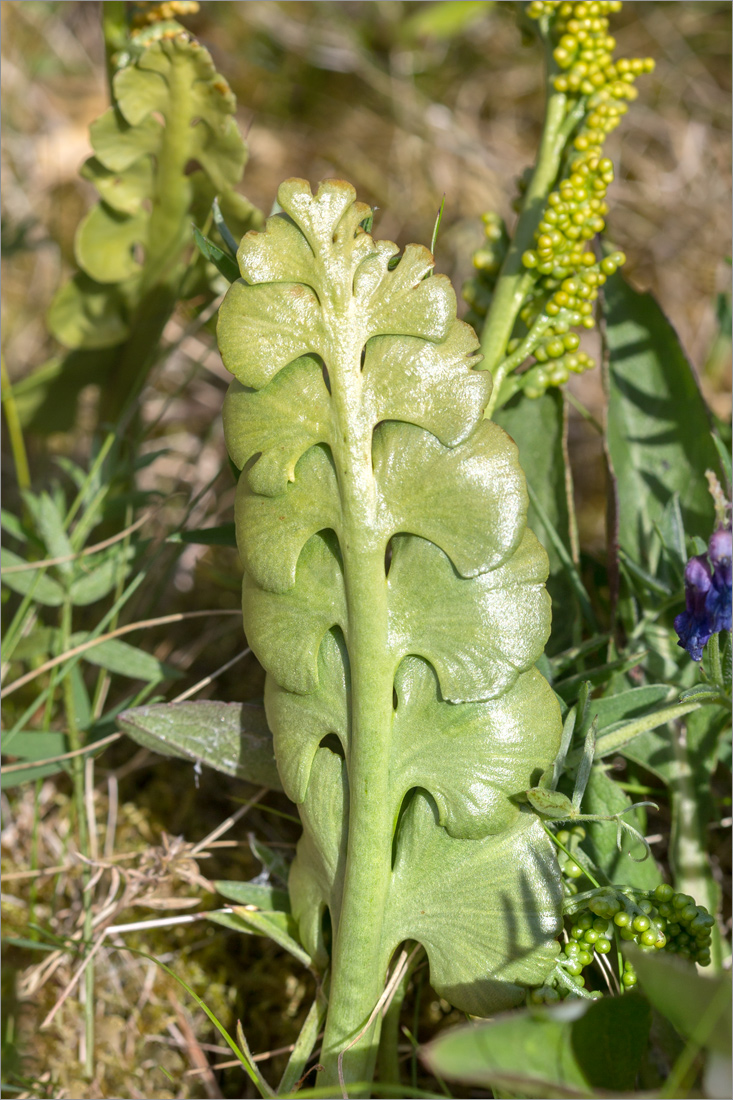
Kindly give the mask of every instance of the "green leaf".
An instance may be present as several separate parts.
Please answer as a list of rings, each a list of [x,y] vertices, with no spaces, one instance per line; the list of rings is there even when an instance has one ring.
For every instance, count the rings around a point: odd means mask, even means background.
[[[69,598],[74,606],[87,606],[107,596],[116,586],[121,578],[125,577],[129,571],[129,563],[138,551],[134,545],[114,547],[113,551],[106,554],[100,564],[94,564],[100,560],[97,555],[81,560],[69,589]]]
[[[621,723],[606,729],[598,739],[596,747],[596,759],[601,759],[626,747],[632,741],[648,731],[652,730],[688,715],[698,710],[701,704],[693,700],[681,703],[662,707],[627,723]]]
[[[416,938],[425,945],[430,963],[430,981],[434,989],[451,1003],[471,1014],[490,1015],[510,1003],[520,1004],[534,975],[550,970],[558,946],[543,929],[552,929],[559,884],[553,853],[542,853],[541,836],[546,834],[532,814],[522,814],[511,828],[475,841],[456,840],[439,828],[436,807],[429,797],[416,790],[401,821],[397,837],[392,905],[387,926],[393,942]]]
[[[720,460],[720,464],[728,485],[730,486],[733,482],[732,466],[730,449],[724,445],[716,431],[712,438]]]
[[[57,643],[58,633],[55,629],[36,625],[27,636],[21,637],[13,649],[12,660],[23,661],[39,658],[44,659],[53,652]]]
[[[283,1096],[296,1086],[303,1076],[308,1062],[314,1049],[325,1018],[327,1007],[327,1000],[320,990],[309,1011],[296,1041],[285,1071],[277,1089],[277,1096]]]
[[[216,880],[214,884],[218,892],[224,897],[241,905],[253,905],[262,910],[279,910],[285,912],[290,912],[289,896],[286,890],[253,882],[243,882]]]
[[[555,607],[567,609],[572,606],[574,589],[565,567],[565,559],[572,559],[570,536],[571,518],[568,507],[568,495],[572,487],[567,484],[568,472],[565,459],[565,409],[562,395],[558,389],[552,388],[539,398],[531,400],[522,392],[495,413],[493,418],[517,443],[521,466],[546,519],[562,541],[566,558],[561,557],[545,525],[538,516],[534,505],[530,503],[527,522],[540,540],[548,554],[550,566],[547,588]],[[569,644],[572,637],[572,614],[555,615],[551,649],[556,650]]]
[[[3,771],[0,777],[0,787],[4,790],[21,784],[50,776],[69,769],[69,763],[65,762],[45,764],[37,762],[66,753],[68,749],[66,735],[58,732],[43,732],[28,730],[3,736],[3,753],[19,758],[14,763],[28,762],[28,767],[18,771],[8,772]]]
[[[576,812],[569,798],[560,792],[538,787],[526,792],[527,799],[536,811],[543,817],[562,820],[575,816]]]
[[[430,1070],[442,1077],[485,1088],[497,1086],[519,1096],[574,1097],[616,1096],[632,1091],[647,1043],[651,1019],[649,1007],[640,995],[634,993],[598,1001],[570,1000],[557,1007],[527,1011],[500,1017],[495,1021],[449,1030],[422,1050],[422,1055]]]
[[[23,543],[27,542],[28,534],[19,518],[5,509],[0,508],[0,519],[3,531],[12,537]]]
[[[261,935],[271,939],[305,966],[310,966],[311,960],[308,954],[303,949],[297,939],[297,924],[289,913],[273,911],[265,912],[238,906],[233,906],[231,915],[214,911],[208,914],[208,919],[233,930],[248,934]]]
[[[9,754],[16,756],[21,760],[27,760],[33,762],[41,760],[47,757],[59,755],[68,751],[68,747],[65,733],[51,731],[21,730],[14,734],[6,734],[3,738],[2,750],[4,755]]]
[[[2,581],[5,586],[22,595],[29,595],[37,602],[46,606],[55,607],[61,606],[65,600],[65,592],[61,585],[50,577],[34,569],[21,572],[9,574],[2,573]],[[3,568],[25,564],[23,559],[16,554],[5,548],[0,551],[0,559]]]
[[[177,532],[169,536],[166,541],[170,543],[181,542],[187,544],[225,546],[236,547],[236,538],[234,522],[206,528]]]
[[[180,678],[181,673],[143,650],[117,639],[112,639],[88,649],[83,656],[85,661],[114,673],[133,679],[139,679],[156,684],[162,680]],[[83,631],[71,636],[70,648],[88,639],[89,635]]]
[[[243,608],[247,640],[266,671],[265,703],[285,792],[298,803],[304,831],[288,876],[292,908],[303,945],[319,970],[331,966],[330,1005],[323,1051],[326,1083],[336,1083],[338,1054],[360,1030],[380,995],[393,951],[408,938],[426,946],[434,989],[469,1013],[492,1013],[520,1002],[527,986],[543,980],[554,963],[560,917],[560,878],[551,842],[529,806],[518,807],[516,796],[536,785],[551,765],[560,739],[560,708],[548,683],[534,668],[549,634],[548,556],[526,526],[527,495],[516,447],[499,425],[482,419],[492,379],[477,366],[475,333],[456,319],[454,292],[424,247],[374,240],[363,228],[372,212],[344,181],[325,180],[314,196],[306,182],[289,179],[277,191],[281,212],[267,220],[265,232],[245,234],[237,254],[241,278],[231,285],[220,310],[217,336],[225,364],[235,377],[224,408],[227,444],[240,475],[235,512],[239,553],[244,567]],[[344,1069],[350,1079],[370,1074],[372,1040],[368,1035],[344,1055]],[[331,951],[323,937],[326,908],[334,931]]]
[[[214,223],[225,246],[229,251],[230,256],[236,259],[238,247],[237,241],[233,235],[228,225],[219,203],[219,199],[217,196],[212,203],[212,214]]]
[[[637,665],[646,654],[646,651],[633,653],[603,665],[567,677],[561,680],[556,680],[553,685],[555,691],[568,702],[572,701],[576,696],[581,684],[588,682],[594,687],[606,684],[612,679],[612,674],[625,672]]]
[[[58,291],[51,304],[46,318],[49,330],[59,342],[72,349],[102,350],[114,347],[126,340],[130,333],[128,297],[122,288],[100,284],[82,271],[78,273]],[[63,361],[55,363],[57,373],[63,368]]]
[[[589,706],[591,715],[597,718],[599,731],[625,720],[644,716],[656,704],[669,699],[673,689],[663,684],[652,684],[625,690],[591,700]]]
[[[44,492],[36,498],[37,505],[34,510],[34,516],[38,532],[46,546],[49,558],[69,558],[73,557],[74,549],[65,530],[63,517],[56,503],[49,494]],[[70,577],[74,570],[74,564],[70,559],[53,567],[65,577]],[[31,494],[26,494],[26,499],[32,499]]]
[[[731,1054],[731,973],[709,976],[700,974],[692,963],[664,952],[645,953],[628,944],[624,944],[623,951],[633,963],[646,996],[653,1006],[674,1025],[680,1034],[703,1047],[724,1055],[730,1062]]]
[[[635,292],[618,273],[609,278],[604,289],[609,361],[609,400],[607,422],[607,440],[618,484],[620,545],[638,564],[650,563],[655,523],[659,523],[670,500],[678,492],[681,512],[687,534],[708,537],[714,525],[713,507],[704,476],[706,468],[717,468],[717,452],[710,433],[709,416],[691,368],[674,331],[651,295]]]
[[[194,225],[193,230],[194,239],[199,250],[204,257],[213,264],[229,283],[234,282],[239,276],[238,268],[235,260],[226,252],[202,234],[198,228]]]
[[[173,756],[194,762],[199,761],[215,770],[276,790],[282,789],[272,750],[272,740],[262,707],[255,704],[229,704],[211,701],[148,705],[125,711],[116,719],[120,728],[140,744],[164,756]]]
[[[439,2],[425,4],[424,8],[406,20],[403,30],[404,35],[410,39],[426,37],[432,37],[440,39],[450,39],[462,33],[483,17],[493,6],[493,0],[439,0]]]
[[[114,104],[90,127],[94,155],[83,166],[82,175],[95,186],[101,198],[79,225],[74,248],[80,271],[56,296],[49,312],[49,326],[56,337],[70,348],[103,349],[123,344],[148,316],[155,295],[166,289],[159,313],[169,314],[186,276],[191,219],[202,224],[216,195],[228,196],[241,177],[247,152],[234,120],[235,100],[225,80],[216,71],[207,50],[173,22],[166,36],[137,38],[134,59],[117,71],[113,79]],[[258,213],[240,198],[228,204],[240,214],[245,204],[253,221]],[[216,245],[208,241],[208,258],[223,264]],[[228,264],[229,275],[237,278],[234,265]]]
[[[583,849],[611,882],[617,882],[643,890],[652,890],[664,880],[653,858],[649,857],[642,862],[635,862],[643,856],[642,845],[624,832],[621,838],[622,852],[617,848],[617,827],[614,821],[602,822],[584,822],[587,837],[582,844]],[[626,794],[602,768],[596,766],[592,769],[586,789],[582,807],[583,813],[604,816],[616,815],[633,804]],[[644,826],[638,810],[625,815],[624,819],[643,834]]]
[[[718,703],[722,702],[720,689],[709,684],[700,683],[691,688],[685,690],[680,693],[679,698],[680,702],[700,702],[704,704]]]

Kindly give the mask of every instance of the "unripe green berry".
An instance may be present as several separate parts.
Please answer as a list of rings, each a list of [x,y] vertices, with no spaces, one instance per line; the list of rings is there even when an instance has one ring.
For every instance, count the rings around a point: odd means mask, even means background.
[[[650,922],[648,916],[641,914],[633,918],[632,927],[638,932],[646,932],[650,927]]]
[[[608,954],[611,950],[611,941],[605,937],[599,937],[595,944],[595,949],[598,954]]]

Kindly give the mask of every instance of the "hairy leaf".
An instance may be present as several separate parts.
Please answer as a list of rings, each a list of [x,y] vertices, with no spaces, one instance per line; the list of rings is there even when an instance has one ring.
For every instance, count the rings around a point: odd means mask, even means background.
[[[229,704],[212,701],[204,701],[142,706],[124,711],[116,718],[120,728],[140,744],[159,754],[200,762],[226,774],[275,789],[281,786],[273,758],[271,737],[262,708],[255,704]]]

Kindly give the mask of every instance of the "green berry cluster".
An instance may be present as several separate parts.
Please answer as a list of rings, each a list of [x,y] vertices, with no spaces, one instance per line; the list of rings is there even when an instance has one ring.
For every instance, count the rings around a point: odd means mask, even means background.
[[[711,958],[711,934],[715,921],[704,906],[697,906],[691,895],[675,892],[671,886],[665,884],[657,887],[651,895],[641,898],[631,899],[629,904],[614,914],[613,919],[622,940],[634,940],[642,950],[664,949],[689,959],[701,966],[709,965]]]
[[[577,984],[584,985],[582,971],[594,961],[594,955],[604,955],[611,952],[614,934],[622,941],[632,941],[643,951],[665,950],[686,957],[702,966],[710,964],[711,931],[715,920],[704,907],[697,905],[689,895],[675,892],[671,886],[665,884],[648,893],[625,888],[610,892],[606,890],[590,898],[586,909],[574,914],[571,919],[566,943],[558,961]],[[621,978],[623,989],[630,989],[637,981],[632,964],[626,963]]]
[[[577,900],[583,905],[567,919],[566,933],[567,939],[557,960],[555,971],[541,988],[530,991],[527,998],[529,1004],[551,1004],[573,994],[573,986],[585,987],[586,981],[583,971],[597,960],[598,956],[610,955],[615,941],[632,941],[644,952],[663,950],[681,955],[702,966],[710,964],[711,931],[715,920],[704,907],[697,905],[689,895],[675,892],[671,886],[664,884],[649,893],[626,887],[606,887],[582,896]],[[637,981],[634,965],[625,959],[620,974],[620,982],[623,992],[633,988]],[[597,991],[590,994],[595,997],[602,995]]]

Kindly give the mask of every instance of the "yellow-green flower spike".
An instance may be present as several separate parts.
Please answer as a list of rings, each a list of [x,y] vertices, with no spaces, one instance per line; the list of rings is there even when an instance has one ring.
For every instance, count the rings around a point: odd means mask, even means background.
[[[601,153],[604,139],[617,125],[636,93],[633,84],[637,76],[654,69],[652,59],[614,59],[615,40],[608,33],[608,15],[620,10],[621,2],[550,2],[535,0],[526,9],[531,18],[543,21],[558,72],[552,79],[555,90],[568,96],[568,114],[582,104],[585,109],[571,147],[575,152],[556,187],[551,192],[535,235],[534,247],[523,253],[522,265],[537,276],[530,300],[520,316],[528,327],[542,314],[551,318],[561,317],[571,325],[587,329],[594,328],[593,306],[601,286],[626,260],[620,251],[600,260],[588,244],[605,229],[606,191],[614,177],[612,161]],[[560,346],[555,342],[565,326],[549,328],[534,355],[539,364],[555,357],[552,371],[531,367],[522,381],[525,392],[534,397],[567,378],[568,370],[588,369],[592,362],[587,357],[568,366],[567,359],[552,355]]]

